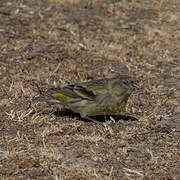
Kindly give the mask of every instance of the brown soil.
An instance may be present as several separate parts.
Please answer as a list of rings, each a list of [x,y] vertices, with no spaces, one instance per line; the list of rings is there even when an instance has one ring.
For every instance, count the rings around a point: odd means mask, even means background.
[[[180,179],[180,146],[180,111],[179,107],[180,97],[180,7],[179,0],[143,0],[24,0],[0,0],[0,7],[0,179],[64,179],[68,180],[117,179],[144,179],[149,180],[153,179],[174,180]],[[31,99],[52,87],[62,86],[68,83],[81,82],[111,76],[117,73],[126,73],[136,76],[139,84],[143,87],[143,91],[134,93],[129,100],[125,113],[138,117],[139,121],[125,120],[121,118],[114,122],[112,116],[108,122],[98,124],[87,122],[58,106],[54,106],[44,103],[31,104]]]

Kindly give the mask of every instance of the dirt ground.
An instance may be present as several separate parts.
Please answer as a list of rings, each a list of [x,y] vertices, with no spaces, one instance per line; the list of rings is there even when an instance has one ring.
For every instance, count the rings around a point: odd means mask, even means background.
[[[67,0],[0,0],[0,6],[0,179],[37,179],[48,180],[55,179],[76,180],[111,179],[115,180],[138,179],[149,180],[153,179],[174,180],[180,179],[180,105],[180,5],[179,0]],[[143,87],[143,91],[136,91],[131,95],[124,113],[138,117],[138,121],[127,120],[120,118],[115,122],[111,116],[109,121],[97,124],[85,121],[78,116],[60,106],[54,106],[44,103],[30,103],[33,97],[46,92],[47,88],[62,86],[69,83],[82,82],[112,76],[118,73],[136,76],[139,84]]]

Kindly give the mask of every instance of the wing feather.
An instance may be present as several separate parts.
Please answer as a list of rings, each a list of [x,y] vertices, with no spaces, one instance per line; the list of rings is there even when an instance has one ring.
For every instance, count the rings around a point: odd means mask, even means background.
[[[94,94],[92,91],[87,89],[87,88],[80,85],[69,85],[67,86],[66,86],[62,88],[52,88],[51,90],[52,94],[59,93],[60,93],[69,97],[73,98],[86,99],[90,100],[94,100],[96,96]]]

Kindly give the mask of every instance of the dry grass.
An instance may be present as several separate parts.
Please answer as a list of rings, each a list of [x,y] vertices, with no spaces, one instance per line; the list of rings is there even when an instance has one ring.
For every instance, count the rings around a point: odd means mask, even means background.
[[[88,1],[84,0],[35,0],[29,1],[13,0],[0,0],[0,158],[0,179],[115,179],[180,179],[179,146],[179,128],[180,124],[179,93],[180,68],[179,64],[180,52],[180,5],[178,0],[160,0],[143,1],[133,0],[129,1],[99,0]],[[111,76],[116,73],[127,73],[136,76],[140,84],[144,89],[142,93],[135,92],[128,101],[127,112],[139,117],[139,121],[127,121],[120,119],[115,122],[113,120],[100,124],[89,123],[81,119],[76,115],[62,111],[62,107],[49,105],[44,103],[31,104],[32,97],[44,92],[51,87],[61,86],[65,84]]]

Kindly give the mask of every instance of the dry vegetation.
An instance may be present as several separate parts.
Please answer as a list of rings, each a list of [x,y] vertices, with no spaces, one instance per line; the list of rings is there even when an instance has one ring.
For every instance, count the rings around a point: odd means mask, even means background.
[[[180,98],[179,86],[180,76],[180,0],[55,0],[0,0],[0,7],[0,179],[64,179],[68,180],[77,179],[133,179],[144,179],[149,180],[153,179],[176,180],[180,179],[179,145],[180,135],[180,110],[178,105]],[[32,97],[44,92],[48,88],[71,83],[111,76],[115,73],[127,73],[136,76],[140,85],[144,88],[143,92],[134,92],[128,102],[126,113],[139,117],[139,121],[128,121],[121,119],[115,122],[111,120],[104,123],[96,124],[87,122],[58,106],[51,106],[45,103],[30,104]]]

